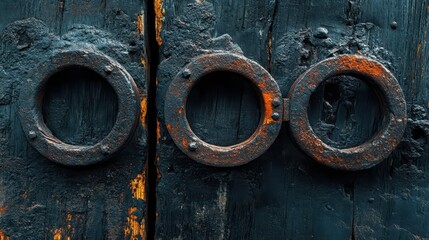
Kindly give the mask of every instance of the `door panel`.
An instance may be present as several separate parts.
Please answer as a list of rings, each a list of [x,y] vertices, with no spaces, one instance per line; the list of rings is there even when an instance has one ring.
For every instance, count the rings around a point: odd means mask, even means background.
[[[427,106],[428,46],[426,39],[429,18],[428,1],[410,1],[406,3],[395,1],[271,1],[186,1],[164,0],[158,12],[163,14],[161,57],[162,61],[158,67],[157,105],[160,123],[160,137],[157,148],[158,166],[156,239],[416,239],[429,237],[428,225],[426,156],[428,131],[426,114]],[[344,54],[360,54],[379,61],[395,75],[404,91],[409,109],[409,124],[401,143],[388,159],[368,170],[350,172],[331,169],[317,163],[303,152],[293,139],[287,122],[283,123],[281,131],[274,144],[260,157],[246,165],[230,168],[209,167],[196,162],[181,152],[171,139],[165,123],[164,102],[169,84],[187,63],[197,56],[217,51],[225,51],[242,55],[256,61],[269,71],[279,85],[282,95],[286,97],[294,81],[312,65],[327,58]],[[372,91],[373,87],[360,79],[345,75],[329,80],[315,92],[307,110],[313,130],[324,141],[338,148],[347,148],[363,143],[379,130],[383,117],[379,114],[383,104]],[[219,76],[208,90],[212,92],[199,96],[192,95],[189,120],[198,137],[218,145],[236,143],[244,126],[251,129],[254,116],[260,114],[249,92],[229,86],[233,79]],[[230,97],[230,91],[234,91],[234,99]]]
[[[1,42],[0,59],[1,97],[0,114],[1,124],[0,137],[1,141],[0,162],[0,239],[146,239],[146,170],[145,166],[147,161],[146,90],[145,48],[143,31],[145,3],[141,1],[109,1],[1,1],[0,6],[2,13],[0,19]],[[81,51],[88,56],[95,54],[115,65],[104,73],[94,71],[100,63],[92,69],[76,66],[63,69],[54,69],[44,77],[49,79],[41,95],[41,109],[33,109],[27,114],[30,119],[34,111],[40,114],[53,135],[68,144],[90,146],[110,137],[111,131],[117,121],[124,118],[119,114],[124,96],[119,93],[105,80],[120,74],[130,74],[137,87],[138,93],[134,91],[140,114],[129,141],[123,144],[123,148],[109,160],[86,166],[85,160],[83,166],[69,166],[56,163],[44,156],[52,153],[49,148],[39,148],[42,154],[30,145],[33,135],[24,131],[18,114],[24,86],[27,81],[34,81],[43,77],[41,64],[45,62],[48,68],[54,65],[51,60],[60,53]],[[77,62],[78,56],[62,59],[72,65]],[[44,137],[36,131],[35,138]],[[108,146],[104,154],[110,155]],[[118,86],[124,86],[119,80]]]

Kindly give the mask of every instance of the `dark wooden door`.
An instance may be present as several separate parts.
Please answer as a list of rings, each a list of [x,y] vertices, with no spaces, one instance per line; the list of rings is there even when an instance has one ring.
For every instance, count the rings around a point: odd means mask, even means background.
[[[158,239],[429,239],[427,125],[428,53],[429,1],[382,1],[352,0],[304,1],[299,0],[233,1],[185,1],[165,0],[159,12],[163,13],[161,60],[158,71],[157,101],[161,132],[157,149],[158,182],[157,187],[157,218],[155,235]],[[211,167],[195,162],[176,147],[165,126],[164,100],[169,85],[177,73],[196,56],[218,51],[226,51],[240,54],[257,62],[271,73],[280,88],[282,95],[286,97],[294,81],[312,65],[328,58],[346,54],[362,55],[379,61],[395,75],[403,89],[408,106],[408,126],[399,146],[389,157],[376,166],[363,171],[342,171],[325,167],[306,155],[296,143],[287,122],[283,123],[280,133],[273,145],[259,158],[243,166],[226,168]],[[379,102],[373,88],[360,79],[348,76],[339,76],[328,80],[313,93],[308,110],[309,120],[316,134],[331,145],[340,148],[348,148],[362,144],[377,132],[383,119]],[[250,136],[257,126],[260,109],[253,90],[245,80],[226,75],[210,76],[192,89],[186,106],[189,123],[196,135],[211,144],[226,146],[242,142]]]
[[[19,1],[5,0],[0,4],[0,240],[23,239],[393,239],[429,239],[428,109],[429,46],[427,42],[429,23],[429,0],[235,0],[167,0],[139,1],[99,0]],[[241,166],[216,167],[196,162],[181,150],[182,145],[173,141],[167,117],[165,104],[171,83],[177,78],[192,78],[196,70],[189,71],[189,64],[199,57],[211,54],[228,54],[254,62],[252,71],[239,68],[249,76],[219,71],[205,75],[190,91],[186,102],[177,111],[178,119],[184,108],[189,126],[198,138],[209,144],[225,147],[248,141],[261,124],[261,117],[268,108],[261,103],[261,93],[247,77],[258,79],[272,76],[282,98],[286,98],[298,77],[323,60],[348,54],[361,56],[379,62],[395,76],[404,94],[407,105],[407,126],[399,144],[389,156],[373,167],[356,171],[334,169],[319,163],[298,144],[288,121],[281,123],[274,142],[260,141],[261,145],[268,146],[262,155]],[[327,78],[312,94],[308,107],[303,107],[313,132],[333,148],[348,149],[369,142],[383,127],[389,112],[371,82],[352,73]],[[183,144],[189,151],[198,154],[199,146],[184,140]],[[206,61],[206,68],[223,63]],[[202,162],[214,160],[208,156]]]

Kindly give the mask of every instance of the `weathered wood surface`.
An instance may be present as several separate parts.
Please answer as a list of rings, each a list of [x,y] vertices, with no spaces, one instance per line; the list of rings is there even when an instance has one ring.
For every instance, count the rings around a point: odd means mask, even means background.
[[[113,0],[85,1],[81,0],[57,1],[44,0],[38,1],[23,1],[5,0],[0,2],[0,115],[0,239],[144,239],[146,234],[146,222],[144,218],[146,209],[145,166],[147,151],[147,129],[145,123],[145,105],[146,71],[141,62],[145,62],[143,28],[145,3],[141,1],[123,1]],[[30,76],[33,68],[53,52],[80,44],[103,52],[122,64],[133,77],[140,91],[142,103],[142,120],[134,136],[125,149],[108,162],[87,167],[72,168],[55,164],[43,157],[30,146],[21,129],[17,111],[17,105],[21,83]],[[43,109],[45,120],[54,134],[67,143],[89,145],[97,142],[108,134],[117,116],[117,98],[111,87],[102,80],[84,71],[75,70],[58,76],[48,86],[44,101]]]
[[[159,174],[157,189],[157,206],[156,239],[422,239],[429,238],[428,123],[426,112],[428,106],[429,46],[426,41],[429,27],[429,0],[393,1],[347,0],[303,1],[299,0],[233,1],[222,0],[200,1],[164,0],[162,6],[158,6],[158,15],[165,14],[162,29],[161,63],[159,67],[157,100],[161,134],[157,150]],[[263,156],[244,166],[224,169],[208,167],[195,162],[179,151],[170,138],[163,121],[163,99],[169,83],[180,69],[193,57],[214,50],[241,52],[245,56],[258,62],[272,73],[285,97],[295,79],[313,64],[332,56],[348,53],[365,55],[381,62],[394,73],[403,88],[409,107],[410,124],[400,146],[390,157],[372,169],[356,172],[335,171],[319,165],[303,153],[291,138],[286,122],[276,142]],[[380,105],[366,84],[351,77],[341,77],[332,80],[316,92],[309,108],[313,128],[324,140],[339,147],[355,146],[367,140],[378,128],[381,122]],[[230,144],[242,140],[239,130],[252,131],[252,116],[259,113],[252,101],[236,101],[252,95],[248,90],[229,88],[227,80],[218,78],[211,88],[218,92],[193,97],[194,106],[187,106],[191,110],[190,123],[195,125],[197,133],[208,142]],[[320,31],[319,26],[328,29],[327,35]],[[243,114],[248,114],[247,119],[239,118]],[[235,100],[235,104],[223,104]]]

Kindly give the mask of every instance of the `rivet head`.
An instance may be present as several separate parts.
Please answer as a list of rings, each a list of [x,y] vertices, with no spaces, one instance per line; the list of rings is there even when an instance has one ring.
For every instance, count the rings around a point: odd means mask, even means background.
[[[396,29],[398,27],[398,23],[395,21],[393,21],[390,26],[391,26],[392,29]]]
[[[273,116],[271,116],[273,120],[279,120],[280,118],[280,114],[276,112],[271,115]]]
[[[110,153],[110,148],[106,145],[102,145],[101,148],[101,152],[105,155],[111,154]]]
[[[189,78],[191,76],[191,72],[190,69],[184,69],[182,72],[182,76],[185,78]]]
[[[113,70],[112,66],[106,66],[104,70],[106,74],[110,74],[109,75],[113,72]]]
[[[197,143],[195,142],[191,142],[189,145],[189,150],[193,152],[197,150]]]
[[[281,103],[279,99],[274,99],[272,103],[273,106],[276,107],[280,106]]]
[[[37,135],[35,131],[31,130],[31,132],[30,130],[28,134],[29,138],[33,140],[33,139],[37,138]]]

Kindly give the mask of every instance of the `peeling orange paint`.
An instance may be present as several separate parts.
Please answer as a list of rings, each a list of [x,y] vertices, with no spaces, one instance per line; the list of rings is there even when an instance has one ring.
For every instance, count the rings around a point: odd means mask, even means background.
[[[136,21],[137,27],[137,34],[139,35],[143,35],[144,33],[144,17],[145,17],[143,13],[137,16],[137,23]]]
[[[62,236],[64,231],[61,227],[60,229],[54,229],[53,232],[54,234],[53,239],[56,240],[61,240],[62,238]]]
[[[163,8],[163,1],[165,0],[156,0],[154,1],[155,15],[155,24],[156,36],[156,40],[159,46],[163,45],[162,44],[162,39],[161,35],[163,19],[165,14],[165,8]]]
[[[157,143],[159,143],[161,138],[161,124],[158,118],[157,121]]]
[[[147,70],[147,63],[145,58],[143,57],[141,57],[141,63],[146,70]]]
[[[9,240],[9,238],[1,229],[0,232],[0,240]]]
[[[129,237],[134,240],[141,239],[146,239],[146,235],[145,226],[146,226],[145,222],[145,218],[144,216],[140,222],[139,222],[138,218],[135,214],[136,210],[137,212],[137,207],[132,207],[128,209],[127,225],[124,229],[124,233],[125,237]]]
[[[145,173],[139,174],[138,174],[136,178],[130,181],[130,188],[133,194],[133,198],[135,199],[142,200],[146,200],[146,174]]]
[[[146,129],[147,124],[146,120],[147,112],[147,96],[144,96],[141,102],[141,106],[140,117],[141,122],[144,128],[145,127]]]
[[[67,240],[71,240],[71,238],[70,234],[72,233],[73,229],[71,223],[73,217],[71,213],[67,213],[66,216],[66,228],[62,228],[54,229],[52,230],[53,234],[53,239],[56,240],[63,240],[61,239]]]

